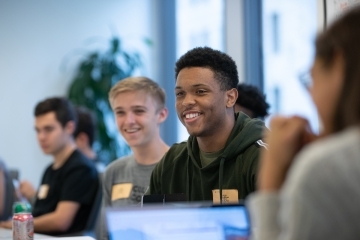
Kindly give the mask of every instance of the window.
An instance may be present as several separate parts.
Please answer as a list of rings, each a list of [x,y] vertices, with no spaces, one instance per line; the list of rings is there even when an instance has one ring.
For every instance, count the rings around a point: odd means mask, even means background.
[[[187,52],[195,47],[206,46],[222,51],[224,50],[224,5],[223,0],[176,0],[176,22],[177,48],[176,55],[177,59]],[[177,120],[178,136],[178,141],[186,141],[189,135],[186,129],[179,120]]]
[[[308,119],[314,131],[318,131],[319,127],[319,122],[317,114],[308,92],[301,83],[299,78],[310,69],[312,63],[314,52],[314,43],[317,27],[317,0],[283,0],[279,1],[267,0],[263,0],[262,12],[263,40],[264,91],[271,106],[270,113],[275,114],[279,113],[285,115],[290,115],[295,114],[300,115]]]

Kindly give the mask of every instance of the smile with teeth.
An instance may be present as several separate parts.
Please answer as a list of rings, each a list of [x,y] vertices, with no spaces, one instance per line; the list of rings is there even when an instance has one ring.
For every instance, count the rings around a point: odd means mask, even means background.
[[[140,129],[126,129],[125,132],[129,133],[133,133],[138,131]]]
[[[186,114],[185,117],[187,119],[191,119],[196,117],[200,115],[200,113],[188,113],[190,114]]]

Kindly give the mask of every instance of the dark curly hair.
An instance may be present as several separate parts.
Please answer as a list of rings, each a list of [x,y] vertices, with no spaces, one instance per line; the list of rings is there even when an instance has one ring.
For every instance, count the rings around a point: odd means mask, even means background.
[[[84,133],[88,136],[89,142],[89,146],[92,146],[95,138],[96,120],[93,112],[85,107],[75,106],[75,112],[76,110],[78,120],[76,129],[74,133],[73,133],[75,140],[80,133]]]
[[[233,59],[228,55],[217,50],[212,49],[208,47],[198,47],[191,50],[186,53],[176,62],[175,71],[175,80],[179,73],[183,68],[196,67],[201,67],[208,68],[214,72],[214,78],[218,81],[220,85],[220,89],[224,91],[229,90],[236,87],[239,81],[237,67]]]
[[[268,115],[268,111],[269,105],[266,101],[266,96],[260,92],[258,88],[254,86],[242,83],[237,86],[238,93],[238,97],[235,103],[250,110],[254,113],[254,118],[263,118]]]

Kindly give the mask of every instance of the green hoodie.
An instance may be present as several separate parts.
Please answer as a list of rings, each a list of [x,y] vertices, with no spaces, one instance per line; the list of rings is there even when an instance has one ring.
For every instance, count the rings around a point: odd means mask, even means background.
[[[211,163],[205,167],[201,167],[200,156],[200,152],[196,137],[190,136],[187,142],[178,143],[173,145],[154,169],[151,176],[149,194],[161,194],[184,193],[188,201],[208,201],[213,200],[213,195],[212,190],[219,189],[221,197],[223,189],[238,189],[238,199],[244,199],[247,195],[255,190],[255,185],[260,146],[257,141],[261,139],[264,128],[264,123],[257,119],[252,119],[243,113],[235,114],[236,122],[225,146],[223,153]]]

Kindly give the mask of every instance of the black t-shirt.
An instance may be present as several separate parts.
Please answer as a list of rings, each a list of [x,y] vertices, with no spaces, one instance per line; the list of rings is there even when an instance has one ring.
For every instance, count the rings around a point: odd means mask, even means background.
[[[60,201],[71,201],[79,203],[80,207],[68,231],[64,232],[42,232],[50,235],[69,234],[84,230],[99,186],[99,180],[97,171],[93,163],[77,150],[75,150],[69,157],[67,161],[58,169],[54,170],[51,165],[45,170],[32,213],[34,218],[49,213],[54,212],[57,206]]]

